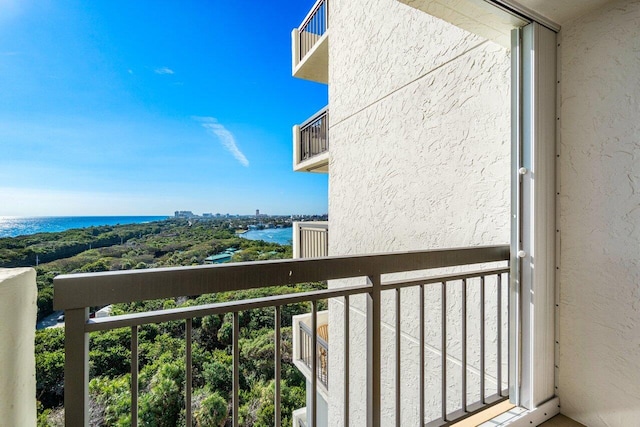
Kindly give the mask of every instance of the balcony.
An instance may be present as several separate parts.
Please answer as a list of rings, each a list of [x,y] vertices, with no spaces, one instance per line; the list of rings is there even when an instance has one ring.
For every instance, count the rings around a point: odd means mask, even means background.
[[[309,381],[312,375],[311,371],[315,354],[317,370],[317,378],[319,382],[319,393],[328,401],[328,357],[329,353],[328,322],[328,311],[318,312],[315,324],[312,319],[310,314],[294,316],[292,321],[294,333],[293,338],[293,362]],[[316,343],[314,347],[312,340],[312,329],[315,325],[316,332]]]
[[[293,170],[298,171],[327,173],[329,160],[329,114],[328,107],[325,107],[302,124],[293,126]]]
[[[329,0],[318,0],[307,15],[300,26],[292,31],[292,76],[321,83],[328,83],[328,6]]]
[[[306,408],[301,408],[293,412],[293,418],[292,427],[307,427],[306,420],[307,413]]]
[[[317,422],[313,422],[311,412],[307,413],[306,407],[299,411],[300,422],[304,425],[327,426],[329,394],[328,386],[329,370],[329,352],[328,319],[329,314],[327,310],[316,313],[315,320],[310,313],[293,316],[292,321],[293,340],[292,349],[293,353],[292,358],[295,365],[306,378],[307,394],[306,392],[307,407],[314,407],[310,396],[315,395],[316,401],[315,405]],[[316,331],[314,340],[314,335],[312,331]],[[314,368],[316,373],[314,378]]]
[[[311,375],[306,417],[311,425],[318,426],[318,394],[329,371],[323,374],[323,360],[317,325],[322,323],[322,314],[318,312],[318,303],[324,299],[339,305],[332,343],[341,355],[339,368],[331,376],[332,386],[346,390],[343,407],[349,409],[351,404],[365,404],[367,417],[377,426],[383,418],[382,404],[393,404],[398,415],[402,404],[402,375],[395,375],[394,387],[381,389],[382,366],[395,359],[396,372],[406,369],[400,332],[410,320],[418,325],[416,366],[422,366],[416,384],[421,392],[416,412],[430,426],[451,424],[491,405],[507,399],[505,365],[508,358],[504,339],[503,312],[507,311],[506,290],[509,273],[509,246],[492,246],[468,248],[293,260],[285,260],[56,276],[54,309],[65,310],[65,413],[67,426],[89,425],[89,333],[124,328],[131,329],[130,390],[131,425],[138,425],[138,338],[140,325],[170,322],[183,322],[185,345],[184,418],[187,425],[192,425],[192,322],[205,316],[229,314],[232,318],[232,366],[230,418],[234,426],[239,425],[239,313],[248,310],[273,308],[274,330],[275,425],[280,425],[281,332],[282,308],[290,304],[307,302],[312,306],[309,314],[310,328],[303,329],[311,348],[303,365],[321,375]],[[89,318],[89,307],[250,289],[268,286],[328,281],[349,278],[347,285],[324,289],[236,301],[158,310],[100,318]],[[366,403],[348,401],[352,365],[366,365],[366,383],[371,387]],[[427,322],[427,297],[442,294],[442,298],[428,303],[439,309],[442,324]],[[442,338],[440,350],[434,351],[425,333],[426,326],[437,328]],[[402,306],[400,299],[408,289],[419,295],[418,304],[406,311],[415,299],[409,297]],[[428,402],[424,399],[430,378],[441,378]],[[459,296],[455,311],[448,310],[447,295],[452,292]],[[452,337],[453,323],[462,329],[458,340]],[[351,360],[349,355],[355,350],[367,360]],[[454,268],[458,273],[443,274],[441,268]],[[427,357],[439,365],[426,368]],[[363,333],[350,335],[364,326]],[[367,315],[363,325],[358,316]],[[357,347],[364,336],[364,348]],[[449,379],[455,371],[459,379]],[[352,350],[340,352],[344,347]]]
[[[304,258],[311,258],[324,257],[328,256],[328,221],[312,221],[308,222],[293,222],[293,259]]]

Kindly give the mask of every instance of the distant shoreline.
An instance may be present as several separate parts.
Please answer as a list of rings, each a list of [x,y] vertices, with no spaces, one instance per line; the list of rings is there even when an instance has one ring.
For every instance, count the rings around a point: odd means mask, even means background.
[[[131,224],[140,224],[169,219],[169,216],[164,215],[162,216],[71,216],[49,217],[0,217],[0,238],[9,238],[42,233],[60,232],[75,229],[104,226],[111,226]]]

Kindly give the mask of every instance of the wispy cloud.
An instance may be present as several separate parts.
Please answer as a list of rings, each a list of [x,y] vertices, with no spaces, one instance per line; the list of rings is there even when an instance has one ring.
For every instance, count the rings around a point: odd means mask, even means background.
[[[216,136],[225,149],[231,153],[239,163],[246,167],[249,167],[249,162],[245,155],[240,150],[237,145],[234,135],[214,118],[212,117],[192,117],[196,120],[211,134]]]
[[[154,70],[156,74],[165,75],[171,75],[175,74],[173,70],[167,67],[162,67]]]

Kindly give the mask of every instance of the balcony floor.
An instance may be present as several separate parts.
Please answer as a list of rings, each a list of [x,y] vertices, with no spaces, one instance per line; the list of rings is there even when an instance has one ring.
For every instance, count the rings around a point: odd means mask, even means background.
[[[452,427],[475,427],[482,424],[503,413],[515,407],[509,401],[505,401],[476,414],[453,425]],[[542,427],[585,427],[585,426],[561,414],[559,414],[539,426]]]

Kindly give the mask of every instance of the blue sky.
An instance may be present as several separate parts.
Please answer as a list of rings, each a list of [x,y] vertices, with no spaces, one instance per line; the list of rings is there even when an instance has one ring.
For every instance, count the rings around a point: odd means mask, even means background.
[[[302,122],[327,104],[327,86],[291,77],[290,31],[300,23],[313,4],[313,0],[229,1],[0,0],[0,216],[81,215],[163,215],[178,210],[249,214],[258,209],[268,214],[319,213],[327,212],[327,174],[293,173],[291,125]]]

